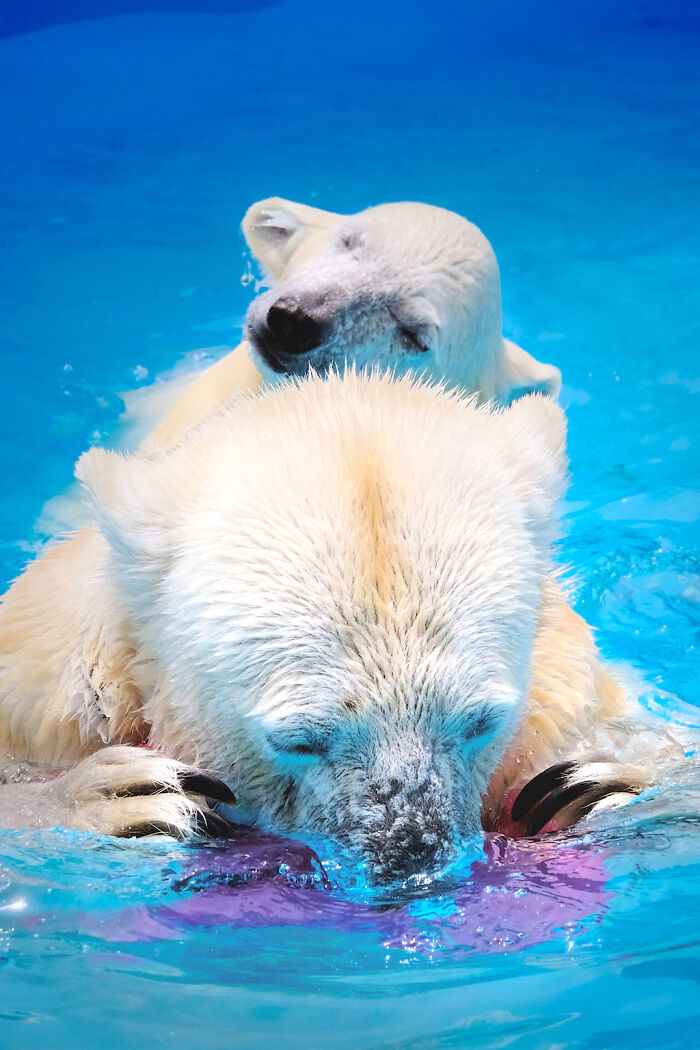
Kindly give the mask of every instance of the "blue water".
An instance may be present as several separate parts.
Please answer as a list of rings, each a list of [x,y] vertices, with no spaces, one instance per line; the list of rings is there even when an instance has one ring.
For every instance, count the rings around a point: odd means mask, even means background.
[[[122,391],[148,384],[197,348],[236,344],[251,291],[239,221],[249,202],[274,194],[345,212],[386,200],[417,199],[455,209],[476,222],[493,242],[502,267],[506,335],[563,370],[573,478],[560,557],[578,569],[577,608],[595,625],[604,654],[643,674],[646,703],[668,716],[700,725],[698,689],[700,312],[698,308],[700,17],[696,3],[577,0],[463,3],[122,3],[7,4],[0,25],[3,114],[0,441],[0,577],[14,577],[43,539],[34,525],[46,500],[69,485],[74,460],[86,446],[118,435]],[[538,938],[514,918],[510,941],[495,921],[519,902],[518,878],[478,889],[486,917],[478,936],[453,935],[470,908],[441,890],[410,904],[413,926],[425,936],[390,936],[382,908],[351,926],[236,922],[170,922],[169,934],[146,936],[137,909],[172,906],[189,851],[173,844],[127,844],[58,832],[0,836],[0,1045],[10,1048],[139,1047],[438,1048],[686,1048],[700,1045],[700,771],[691,759],[663,789],[552,848],[580,850],[596,870],[572,908],[582,914]],[[357,891],[330,847],[324,847],[338,909]],[[545,886],[546,908],[572,909],[557,879]],[[308,908],[319,888],[289,889]]]

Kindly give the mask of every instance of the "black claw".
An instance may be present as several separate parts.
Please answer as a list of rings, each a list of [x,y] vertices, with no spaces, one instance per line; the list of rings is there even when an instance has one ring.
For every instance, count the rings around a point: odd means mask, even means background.
[[[129,826],[114,833],[115,837],[134,838],[156,835],[164,835],[178,839],[182,839],[182,834],[181,830],[165,821],[150,821]]]
[[[197,771],[184,770],[178,773],[178,780],[183,790],[192,794],[197,794],[221,802],[232,805],[236,803],[235,796],[225,783],[219,779]]]
[[[600,786],[592,781],[583,781],[552,791],[531,815],[526,827],[526,835],[531,836],[537,835],[546,824],[562,809],[582,796]]]
[[[610,782],[603,784],[599,784],[586,796],[578,810],[577,819],[589,813],[594,806],[603,799],[613,794],[620,793],[636,796],[640,792],[631,785],[621,782]]]
[[[567,761],[549,767],[541,773],[535,776],[521,791],[513,803],[511,814],[513,820],[517,822],[523,818],[531,809],[554,789],[560,787],[566,779],[576,768],[576,763],[572,761]]]
[[[171,789],[166,785],[154,782],[140,783],[119,789],[113,792],[113,796],[117,798],[128,798],[142,796],[147,796],[171,792],[172,793]]]
[[[237,827],[221,816],[213,811],[208,810],[198,812],[195,819],[195,826],[198,832],[206,835],[211,838],[230,838],[234,837]]]

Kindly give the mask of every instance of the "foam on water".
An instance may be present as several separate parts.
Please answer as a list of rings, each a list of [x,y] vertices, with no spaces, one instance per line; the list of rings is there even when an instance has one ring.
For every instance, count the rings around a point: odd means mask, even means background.
[[[235,344],[253,287],[238,224],[249,202],[274,193],[348,213],[382,200],[419,199],[463,212],[489,235],[502,265],[506,334],[564,371],[572,476],[560,560],[576,569],[576,608],[593,623],[606,656],[632,669],[647,708],[698,731],[698,345],[697,262],[700,248],[697,102],[700,83],[700,23],[694,3],[644,2],[345,3],[207,4],[199,14],[183,2],[111,5],[105,1],[92,21],[80,2],[37,5],[32,32],[17,35],[19,17],[0,22],[0,67],[6,110],[0,220],[3,230],[0,559],[4,581],[16,574],[58,517],[55,503],[36,530],[45,502],[68,488],[74,461],[85,446],[117,435],[125,391],[144,387],[206,346]],[[700,917],[700,768],[691,747],[684,764],[667,770],[665,784],[624,810],[601,815],[574,834],[506,848],[496,839],[444,881],[379,901],[329,844],[317,844],[331,885],[311,865],[310,884],[290,882],[284,856],[269,881],[192,887],[192,870],[216,869],[213,856],[170,843],[123,843],[60,831],[0,835],[0,1038],[6,1047],[158,1046],[345,1048],[476,1047],[684,1048],[700,1042],[698,921]]]

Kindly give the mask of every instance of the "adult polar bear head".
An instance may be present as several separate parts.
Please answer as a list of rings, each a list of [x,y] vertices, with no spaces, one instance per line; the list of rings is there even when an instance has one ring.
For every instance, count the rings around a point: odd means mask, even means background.
[[[464,837],[480,832],[482,795],[524,716],[541,590],[548,567],[553,505],[562,492],[565,472],[563,414],[547,397],[525,397],[505,411],[402,377],[331,373],[325,382],[316,376],[238,401],[197,428],[173,450],[149,457],[91,450],[77,466],[113,560],[105,570],[118,587],[136,652],[133,665],[150,675],[143,712],[156,746],[169,755],[219,773],[234,791],[245,814],[278,831],[314,831],[341,841],[366,860],[378,880],[429,869],[448,861]]]
[[[321,374],[331,365],[377,365],[400,374],[410,370],[437,379],[446,379],[483,398],[507,403],[524,393],[535,391],[557,396],[561,380],[559,369],[541,363],[502,336],[500,272],[491,245],[475,225],[443,208],[410,202],[383,204],[352,215],[340,215],[274,197],[251,206],[242,225],[250,249],[268,274],[273,287],[254,301],[248,311],[246,334],[255,362],[265,378],[306,373],[310,366]]]

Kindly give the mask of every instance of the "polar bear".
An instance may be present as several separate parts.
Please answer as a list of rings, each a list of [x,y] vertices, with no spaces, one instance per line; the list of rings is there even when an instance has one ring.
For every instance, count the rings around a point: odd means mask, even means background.
[[[411,371],[459,386],[483,399],[505,404],[527,392],[539,391],[556,397],[561,384],[560,372],[503,338],[500,277],[496,258],[489,242],[477,227],[452,211],[414,202],[381,204],[354,215],[341,215],[274,197],[251,205],[241,225],[249,248],[273,286],[254,300],[248,311],[244,342],[193,382],[151,434],[149,447],[168,447],[177,442],[187,430],[240,393],[289,375],[304,375],[310,367],[321,375],[332,365],[341,369],[347,364],[378,366],[399,374]]]
[[[398,375],[411,372],[459,386],[483,399],[506,404],[527,392],[538,391],[556,397],[562,381],[558,368],[540,362],[502,336],[500,272],[491,245],[477,227],[452,211],[414,202],[382,204],[353,215],[341,215],[274,197],[251,205],[241,225],[248,245],[273,287],[250,304],[244,341],[191,382],[182,373],[123,395],[127,404],[120,437],[120,446],[130,448],[139,440],[145,450],[172,447],[193,427],[238,395],[312,369],[322,375],[331,366],[342,369],[346,364],[383,367]],[[84,512],[74,488],[46,503],[37,526],[42,534],[59,537],[83,524]]]
[[[220,832],[223,820],[205,800],[238,801],[239,814],[277,832],[318,832],[351,848],[378,881],[443,866],[468,837],[495,826],[507,798],[537,773],[522,808],[534,812],[534,831],[565,804],[569,817],[640,790],[646,774],[635,766],[592,764],[591,757],[618,747],[627,699],[601,665],[589,628],[569,606],[552,564],[556,504],[566,485],[563,412],[550,399],[532,394],[503,409],[409,377],[331,372],[325,381],[313,375],[234,402],[193,429],[172,450],[129,456],[93,448],[76,468],[97,521],[79,546],[67,542],[27,569],[0,606],[0,746],[16,760],[73,768],[50,783],[9,783],[0,789],[0,818],[9,826],[62,823],[110,834]],[[583,765],[559,764],[579,751]]]

